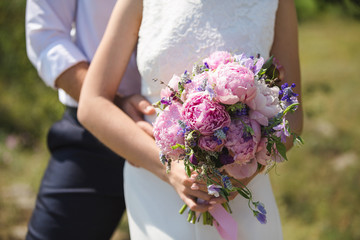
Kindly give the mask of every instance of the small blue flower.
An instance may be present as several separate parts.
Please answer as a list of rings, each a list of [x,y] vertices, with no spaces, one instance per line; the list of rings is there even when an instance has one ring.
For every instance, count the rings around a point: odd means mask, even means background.
[[[183,84],[187,84],[191,82],[190,74],[186,69],[185,71],[181,76],[181,83]]]
[[[209,66],[207,62],[204,62],[204,66],[208,69],[209,69]]]
[[[165,99],[167,98],[163,97],[160,102],[162,103],[160,104],[167,105],[171,105],[172,103],[170,99]]]
[[[248,114],[249,109],[247,107],[243,107],[243,108],[236,110],[236,115],[239,116],[247,116]]]
[[[225,133],[223,128],[221,129],[219,129],[214,132],[214,136],[219,139],[222,140],[226,139],[226,133]]]
[[[233,189],[233,186],[231,182],[229,177],[227,175],[223,175],[221,176],[222,182],[225,188],[230,190]]]
[[[255,205],[258,210],[263,214],[267,214],[267,210],[266,212],[265,205],[263,203],[259,202],[258,201]]]
[[[288,83],[286,83],[282,85],[281,88],[283,90],[286,88],[288,88]]]
[[[267,222],[266,215],[260,212],[256,211],[254,211],[254,214],[259,222],[262,224],[266,224]]]
[[[281,86],[281,90],[279,92],[280,95],[282,95],[281,101],[283,101],[283,106],[286,107],[294,103],[296,103],[299,101],[297,100],[298,94],[294,93],[292,88],[295,88],[296,86],[294,83],[289,87],[288,83],[286,83]]]

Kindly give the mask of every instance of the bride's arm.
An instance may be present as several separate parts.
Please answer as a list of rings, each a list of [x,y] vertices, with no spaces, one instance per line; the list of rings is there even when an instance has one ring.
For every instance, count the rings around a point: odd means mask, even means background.
[[[91,64],[82,89],[79,102],[78,115],[79,121],[102,142],[115,152],[122,156],[130,162],[151,172],[164,181],[172,185],[186,204],[192,209],[196,211],[206,211],[208,206],[196,204],[195,198],[198,197],[206,200],[210,200],[210,196],[206,193],[202,191],[197,191],[190,188],[194,180],[187,178],[183,167],[178,164],[173,164],[173,170],[170,174],[166,174],[165,168],[161,163],[159,159],[159,150],[154,140],[137,126],[131,118],[130,118],[113,103],[117,88],[121,80],[130,57],[131,53],[135,46],[138,38],[138,33],[142,17],[142,0],[123,0],[117,2],[102,40]],[[178,168],[177,172],[174,168]]]
[[[293,113],[288,114],[287,117],[292,131],[299,135],[302,131],[303,123],[303,114],[301,102],[301,89],[300,66],[299,61],[298,38],[298,30],[296,13],[294,1],[292,0],[279,0],[278,10],[277,11],[275,25],[275,33],[273,45],[270,53],[276,58],[283,67],[285,72],[285,77],[281,84],[286,82],[290,85],[294,82],[296,85],[295,92],[299,94],[298,101],[299,99],[300,104],[299,108]],[[292,142],[289,138],[286,144],[287,149],[292,148]]]

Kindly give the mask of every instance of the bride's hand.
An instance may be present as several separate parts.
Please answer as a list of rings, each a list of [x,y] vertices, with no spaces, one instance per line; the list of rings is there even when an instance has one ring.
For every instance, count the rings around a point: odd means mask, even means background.
[[[197,181],[195,177],[188,177],[185,171],[183,162],[179,161],[173,161],[171,165],[171,170],[168,174],[169,182],[174,188],[184,202],[191,210],[199,212],[206,212],[212,204],[207,203],[211,200],[212,196],[207,193],[207,189],[192,189],[192,186],[194,183],[203,184],[203,183]],[[199,203],[196,199],[202,199],[206,201],[203,203]]]
[[[231,179],[231,182],[234,187],[242,188],[250,183],[252,179],[254,179],[259,173],[263,172],[264,168],[264,165],[262,168],[258,170],[251,176],[247,178],[239,179],[240,180]],[[204,182],[196,181],[192,184],[191,189],[196,190],[198,190],[206,192],[207,190],[207,186]],[[217,197],[211,196],[211,198],[208,202],[212,205],[225,203],[227,200],[223,197]],[[239,192],[235,191],[233,193],[232,191],[228,197],[229,201],[234,199],[238,194],[238,193]],[[194,173],[193,178],[196,178],[196,176]],[[212,180],[218,181],[218,179],[214,179]]]

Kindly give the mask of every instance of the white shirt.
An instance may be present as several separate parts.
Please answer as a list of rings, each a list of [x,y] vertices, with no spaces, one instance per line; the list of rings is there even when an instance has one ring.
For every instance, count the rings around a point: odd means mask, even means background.
[[[92,62],[91,61],[100,42],[113,8],[117,0],[28,0],[26,10],[26,39],[27,53],[30,60],[36,68],[39,75],[48,86],[55,88],[55,80],[67,69],[82,61]],[[136,63],[135,54],[133,54],[118,91],[124,95],[128,95],[140,92],[140,76],[137,70]],[[59,89],[59,98],[62,103],[68,106],[77,106],[77,102],[61,89]]]

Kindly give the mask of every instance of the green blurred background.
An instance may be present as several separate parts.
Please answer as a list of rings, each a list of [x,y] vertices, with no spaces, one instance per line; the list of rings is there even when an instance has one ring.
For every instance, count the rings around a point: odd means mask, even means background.
[[[360,4],[358,0],[296,0],[299,22],[300,55],[303,85],[303,105],[305,113],[305,122],[303,136],[306,145],[290,150],[289,161],[280,165],[271,174],[274,191],[279,205],[285,239],[295,240],[310,239],[360,239],[360,211],[356,204],[360,202],[360,126],[360,98],[358,93],[360,89],[360,16]],[[37,190],[49,156],[45,143],[47,131],[52,123],[60,118],[64,109],[57,99],[57,93],[43,84],[26,56],[24,26],[25,0],[0,1],[0,240],[23,239],[26,232],[26,225],[33,207]],[[128,239],[126,215],[112,239]]]

